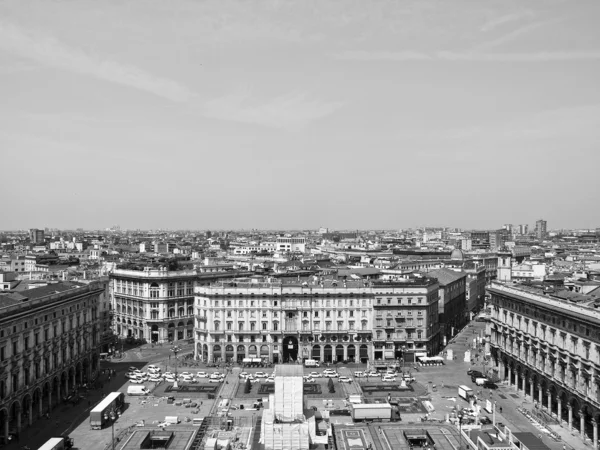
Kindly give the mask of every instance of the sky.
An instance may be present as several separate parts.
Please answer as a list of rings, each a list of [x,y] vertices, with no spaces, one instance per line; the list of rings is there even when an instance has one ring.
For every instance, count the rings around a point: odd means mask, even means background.
[[[600,227],[600,26],[600,2],[593,0],[435,0],[218,0],[165,2],[156,0],[0,0],[0,229],[37,228],[103,228],[118,224],[124,229],[300,229],[324,227],[335,229],[395,229],[424,226],[494,229],[508,223],[533,225],[537,219],[546,218],[549,229]]]

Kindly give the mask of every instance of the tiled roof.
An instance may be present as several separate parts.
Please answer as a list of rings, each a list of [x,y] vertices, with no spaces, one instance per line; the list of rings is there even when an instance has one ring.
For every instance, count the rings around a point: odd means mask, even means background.
[[[430,277],[436,278],[442,286],[450,284],[458,280],[467,276],[467,273],[459,272],[444,268],[442,268],[427,272],[427,275]]]

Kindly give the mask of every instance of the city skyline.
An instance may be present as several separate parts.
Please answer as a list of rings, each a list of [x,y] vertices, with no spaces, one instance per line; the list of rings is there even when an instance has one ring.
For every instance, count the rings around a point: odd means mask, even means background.
[[[0,3],[0,135],[4,188],[0,195],[4,212],[0,228],[63,227],[91,228],[117,223],[130,228],[314,228],[324,224],[334,229],[409,228],[427,224],[490,230],[507,223],[533,223],[543,216],[552,229],[600,227],[597,168],[600,142],[600,56],[597,2],[587,1],[451,2],[293,2],[182,1],[170,6],[160,2],[5,2]]]

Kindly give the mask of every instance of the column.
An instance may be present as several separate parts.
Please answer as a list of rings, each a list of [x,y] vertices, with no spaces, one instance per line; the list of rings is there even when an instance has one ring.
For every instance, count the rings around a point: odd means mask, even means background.
[[[570,405],[567,406],[568,410],[568,430],[571,431],[572,431],[573,427],[573,415],[572,406]]]
[[[4,417],[5,417],[4,424],[4,428],[3,432],[4,436],[4,443],[8,443],[9,431],[9,422],[8,413],[6,413]]]
[[[60,404],[61,398],[61,385],[60,380],[57,384],[56,399],[57,397],[57,405]]]
[[[532,402],[534,402],[534,384],[532,379],[529,380],[530,384],[530,397]],[[525,382],[524,385],[525,387]]]
[[[542,409],[543,405],[543,393],[541,385],[538,384],[538,398],[539,408]]]
[[[343,347],[343,357],[344,361],[347,361],[348,359],[348,344],[344,344]]]
[[[579,411],[580,425],[580,435],[583,441],[585,442],[585,412],[582,410]]]
[[[50,412],[52,408],[52,393],[51,388],[49,388],[48,393],[48,412]]]
[[[42,410],[43,404],[43,395],[40,390],[40,392],[38,404],[38,418],[41,418],[43,414],[43,408]]]
[[[526,379],[523,375],[522,380],[522,389],[524,397],[527,395],[526,390]]]
[[[16,413],[16,417],[17,421],[16,426],[17,433],[19,433],[20,435],[21,429],[21,419],[22,411],[20,406],[19,406],[15,408]]]
[[[557,402],[558,409],[557,412],[557,418],[560,425],[562,422],[562,402],[560,397],[558,397]]]
[[[28,425],[31,426],[33,421],[33,410],[32,401],[30,398],[28,406]]]
[[[211,363],[214,362],[213,357],[213,346],[214,344],[212,342],[208,344],[208,359],[207,363]]]
[[[513,374],[514,376],[513,369],[511,368],[509,368],[509,384],[508,382],[509,387],[511,387],[513,382]]]
[[[598,422],[594,419],[592,419],[593,433],[593,448],[596,449],[598,448]]]
[[[320,345],[321,357],[321,362],[323,363],[325,362],[325,358],[324,351],[325,345]]]
[[[67,372],[67,376],[65,378],[65,394],[63,395],[68,396],[69,394],[69,372]]]
[[[547,393],[548,411],[551,415],[552,413],[552,395],[550,390],[548,390]]]

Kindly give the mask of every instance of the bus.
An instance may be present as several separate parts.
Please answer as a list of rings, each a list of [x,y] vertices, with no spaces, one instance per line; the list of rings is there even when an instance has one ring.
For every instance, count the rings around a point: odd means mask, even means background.
[[[64,450],[73,448],[74,442],[72,438],[66,437],[56,437],[50,439],[37,450]]]
[[[108,421],[107,417],[111,411],[114,411],[119,417],[123,409],[125,396],[123,392],[112,392],[105,397],[102,401],[91,410],[90,415],[90,422],[91,428],[95,430],[102,429],[106,421]]]

